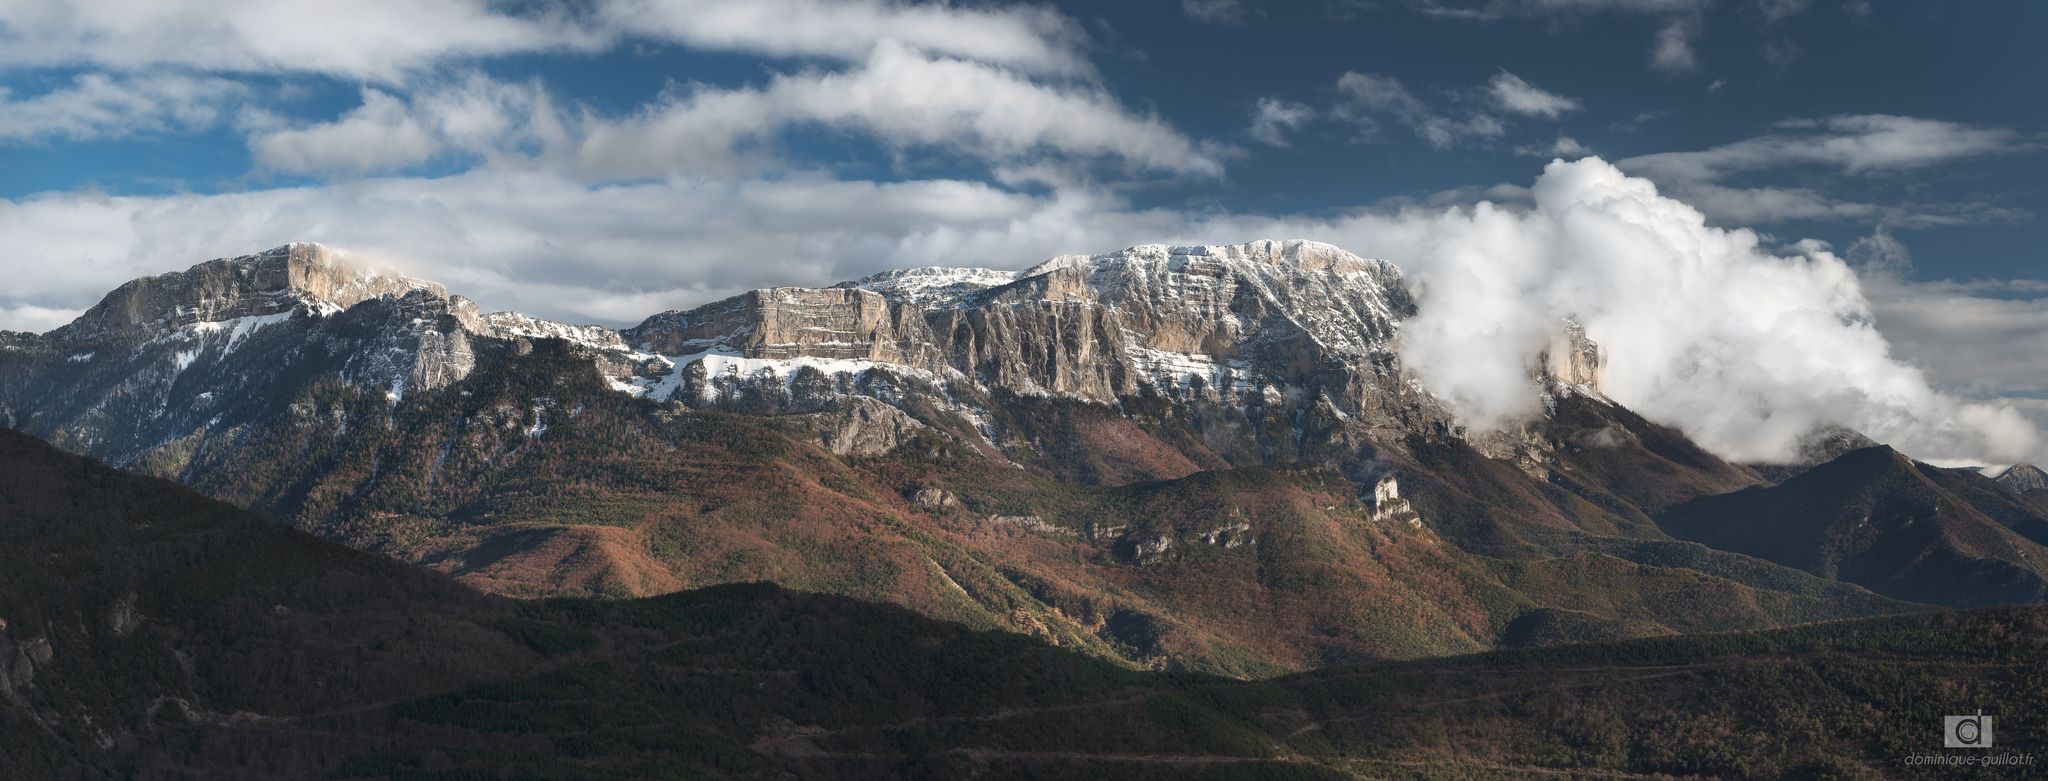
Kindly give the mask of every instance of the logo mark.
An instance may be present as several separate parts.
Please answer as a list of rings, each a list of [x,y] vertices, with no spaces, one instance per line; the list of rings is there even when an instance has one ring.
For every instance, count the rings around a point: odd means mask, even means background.
[[[1984,715],[1979,708],[1975,715],[1957,716],[1944,716],[1944,723],[1943,744],[1945,748],[1991,748],[1993,744],[1993,717]]]

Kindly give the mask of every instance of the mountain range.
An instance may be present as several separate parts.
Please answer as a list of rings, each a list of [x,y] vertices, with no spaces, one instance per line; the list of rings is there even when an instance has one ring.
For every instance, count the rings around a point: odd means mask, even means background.
[[[901,606],[927,618],[1029,635],[1116,666],[1255,679],[1324,667],[1543,645],[1740,630],[2041,599],[2048,505],[2019,466],[1999,479],[1918,464],[1849,432],[1816,432],[1802,464],[1732,464],[1602,394],[1600,349],[1567,320],[1528,376],[1544,397],[1542,414],[1495,431],[1467,430],[1404,364],[1397,345],[1417,303],[1397,267],[1312,241],[1275,241],[1233,246],[1141,246],[1102,255],[1060,257],[1021,272],[950,268],[896,270],[826,288],[763,289],[618,329],[489,312],[436,284],[371,269],[321,245],[297,244],[126,283],[72,323],[45,334],[0,333],[0,423],[75,453],[174,482],[337,543],[425,566],[482,591],[515,597],[641,597],[744,581]]]

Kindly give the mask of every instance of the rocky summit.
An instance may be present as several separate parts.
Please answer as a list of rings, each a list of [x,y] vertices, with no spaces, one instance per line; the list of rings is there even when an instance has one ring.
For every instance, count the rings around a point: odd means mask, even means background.
[[[1995,478],[1997,482],[2016,492],[2024,494],[2037,491],[2048,491],[2048,472],[2036,466],[2021,463],[2005,469]]]

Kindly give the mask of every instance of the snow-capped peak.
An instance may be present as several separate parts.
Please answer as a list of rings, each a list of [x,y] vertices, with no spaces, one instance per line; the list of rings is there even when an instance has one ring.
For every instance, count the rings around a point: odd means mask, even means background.
[[[339,251],[315,243],[297,242],[250,255],[210,260],[181,271],[136,279],[121,286],[74,322],[51,333],[62,340],[83,340],[153,338],[197,323],[219,323],[254,316],[266,316],[301,309],[328,315],[381,296],[403,296],[420,290],[446,300],[448,292],[438,284],[372,269]]]
[[[974,267],[921,267],[886,271],[853,281],[841,283],[833,287],[869,290],[881,294],[890,300],[930,309],[943,308],[956,303],[967,294],[1011,283],[1019,277],[1016,272]]]

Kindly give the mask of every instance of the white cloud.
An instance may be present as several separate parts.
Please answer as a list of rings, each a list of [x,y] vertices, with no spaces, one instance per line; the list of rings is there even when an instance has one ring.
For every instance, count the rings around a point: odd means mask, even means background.
[[[1808,0],[1755,0],[1755,5],[1761,14],[1766,24],[1772,24],[1803,13],[1808,5]]]
[[[83,314],[84,310],[46,307],[28,304],[12,305],[0,304],[0,331],[20,331],[32,333],[42,333],[68,323]]]
[[[438,139],[414,117],[401,99],[370,87],[362,91],[362,105],[335,121],[306,127],[261,133],[250,137],[250,150],[258,164],[273,169],[296,172],[354,172],[388,170],[424,162],[438,150]]]
[[[1750,173],[1779,173],[1796,167],[1817,167],[1857,176],[1930,168],[1968,159],[2022,150],[2025,146],[2014,131],[1928,119],[1887,115],[1843,115],[1782,122],[1763,135],[1702,150],[1649,154],[1620,160],[1620,168],[1651,178],[1677,196],[1719,220],[1735,224],[1758,224],[1800,219],[1882,219],[1901,226],[2000,221],[2018,216],[2006,208],[1973,204],[1909,207],[1889,207],[1834,198],[1808,187],[1744,187],[1728,184],[1728,180]]]
[[[1249,133],[1254,139],[1270,146],[1279,147],[1290,146],[1286,136],[1315,117],[1315,111],[1307,105],[1271,97],[1260,98],[1255,107]]]
[[[0,142],[76,141],[121,138],[141,134],[195,131],[220,124],[229,110],[252,92],[242,84],[222,79],[173,74],[128,76],[88,73],[75,76],[68,84],[37,95],[19,97],[0,87]]]
[[[1696,11],[1704,4],[1704,0],[1415,0],[1416,7],[1425,13],[1441,16],[1489,21],[1514,18],[1569,16],[1593,13],[1617,13],[1670,14]]]
[[[1367,123],[1368,130],[1375,116],[1390,116],[1434,147],[1441,149],[1451,148],[1468,141],[1499,138],[1505,131],[1505,125],[1497,118],[1484,113],[1473,113],[1460,120],[1443,114],[1413,95],[1395,77],[1346,71],[1339,79],[1336,86],[1343,99],[1336,110],[1339,116]]]
[[[1191,18],[1208,23],[1229,24],[1243,21],[1247,12],[1240,0],[1181,0],[1181,7],[1184,14]]]
[[[1524,156],[1575,159],[1593,154],[1593,150],[1569,136],[1559,135],[1550,145],[1538,147],[1532,146],[1517,147],[1517,153]]]
[[[1897,278],[1903,278],[1912,271],[1912,258],[1909,248],[1892,234],[1887,226],[1880,224],[1871,235],[1859,238],[1849,246],[1845,254],[1849,261],[1867,274],[1877,274]]]
[[[1939,384],[1959,393],[1987,397],[2010,396],[2048,397],[2048,288],[2007,281],[1938,282],[1910,282],[1883,274],[1866,275],[1876,323],[1891,340],[1900,357],[1926,370]],[[2035,453],[2030,460],[2044,461],[2043,454]]]
[[[858,134],[899,149],[921,146],[942,147],[1000,165],[1040,155],[1073,161],[1117,159],[1133,170],[1211,176],[1222,174],[1221,151],[1193,141],[1156,117],[1134,114],[1098,86],[1071,80],[1042,81],[987,63],[934,57],[905,45],[882,43],[866,59],[844,70],[811,69],[772,76],[762,87],[681,86],[627,116],[602,116],[588,109],[563,110],[539,83],[499,83],[479,75],[421,86],[404,98],[370,86],[363,89],[362,104],[335,120],[296,126],[277,120],[251,131],[248,146],[259,165],[276,171],[359,175],[403,170],[449,154],[480,156],[506,166],[565,170],[595,178],[652,178],[675,174],[721,177],[745,176],[787,165],[778,146],[783,131],[808,127]]]
[[[1035,6],[971,8],[935,3],[910,3],[882,0],[623,0],[599,6],[607,25],[630,36],[663,39],[693,47],[751,52],[775,56],[829,57],[849,61],[863,60],[881,43],[892,42],[942,56],[1050,72],[1081,72],[1089,68],[1078,52],[1081,36],[1077,25],[1050,9]]]
[[[1662,22],[1654,38],[1650,60],[1653,67],[1671,72],[1691,71],[1699,67],[1694,42],[1703,27],[1703,17],[1713,4],[1713,0],[1409,0],[1411,6],[1428,15],[1485,22],[1513,19],[1535,19],[1561,23],[1596,14],[1630,15],[1645,17]]]
[[[1839,115],[1819,119],[1786,121],[1764,135],[1699,151],[1649,154],[1620,161],[1621,167],[1657,178],[1696,181],[1714,180],[1736,173],[1798,165],[1831,166],[1852,174],[1915,169],[1959,159],[2012,151],[2019,146],[2019,138],[2013,131],[1930,119],[1889,115]]]
[[[1215,156],[1156,117],[1133,114],[1104,90],[1086,85],[1040,83],[983,63],[931,57],[904,46],[884,43],[860,66],[844,72],[808,71],[777,76],[760,89],[695,88],[654,105],[628,121],[590,123],[575,155],[578,169],[594,176],[638,176],[667,172],[720,173],[738,166],[735,152],[783,128],[807,124],[858,131],[895,146],[938,145],[998,160],[1045,152],[1075,157],[1114,157],[1138,169],[1209,176],[1221,175],[1222,166]]]
[[[463,79],[424,87],[403,98],[366,86],[362,91],[362,104],[333,121],[294,126],[277,117],[254,123],[247,141],[256,164],[272,170],[301,173],[354,174],[394,171],[421,164],[441,154],[464,153],[488,157],[515,152],[535,152],[567,142],[568,132],[545,90],[536,83],[504,83],[473,74]]]
[[[627,40],[652,40],[708,50],[737,51],[776,57],[816,57],[858,61],[878,44],[891,41],[938,54],[1042,72],[1078,73],[1087,71],[1079,28],[1059,13],[1041,7],[979,8],[888,0],[619,0],[591,5],[536,3],[511,4],[479,0],[315,0],[282,4],[265,0],[12,0],[0,4],[0,67],[84,67],[142,72],[169,68],[238,73],[312,73],[395,85],[444,65],[513,54],[604,50]]]
[[[1693,71],[1698,69],[1699,65],[1693,42],[1698,27],[1697,23],[1682,19],[1672,19],[1657,33],[1652,51],[1651,64],[1658,69],[1673,72]]]
[[[607,38],[563,13],[509,14],[487,0],[317,0],[294,3],[241,0],[12,0],[0,4],[0,67],[80,66],[143,72],[169,67],[218,72],[273,73],[317,73],[346,78],[392,82],[437,63],[515,53],[597,47]]]
[[[627,184],[592,184],[546,171],[488,168],[444,178],[370,178],[322,186],[282,188],[242,193],[115,197],[56,193],[15,201],[0,200],[0,234],[18,237],[6,261],[37,269],[7,291],[22,299],[87,305],[127,279],[297,240],[323,241],[445,283],[489,306],[524,310],[546,316],[627,324],[663,308],[693,305],[767,284],[823,284],[902,264],[928,263],[1021,265],[1107,238],[1073,227],[1106,215],[1129,218],[1120,200],[1086,190],[1032,197],[978,182],[940,180],[877,184],[789,173],[772,180],[727,181],[685,177]]]
[[[1510,113],[1554,119],[1566,113],[1578,110],[1582,105],[1580,100],[1552,93],[1534,86],[1512,73],[1502,70],[1489,81],[1488,88],[1497,107]]]
[[[2009,409],[1965,402],[1937,391],[1924,374],[1894,358],[1848,265],[1826,253],[1787,258],[1765,252],[1754,232],[1710,227],[1699,212],[1596,159],[1551,164],[1535,187],[1533,209],[1510,210],[1487,206],[1381,221],[1351,245],[1403,265],[1416,285],[1422,314],[1404,326],[1404,355],[1429,386],[1477,425],[1511,419],[1535,410],[1540,401],[1521,371],[1546,344],[1564,316],[1579,319],[1610,358],[1602,373],[1603,389],[1634,410],[1677,427],[1716,452],[1749,461],[1789,457],[1799,437],[1819,424],[1848,425],[1924,458],[1973,459],[2017,458],[2037,451],[2034,430]]]

